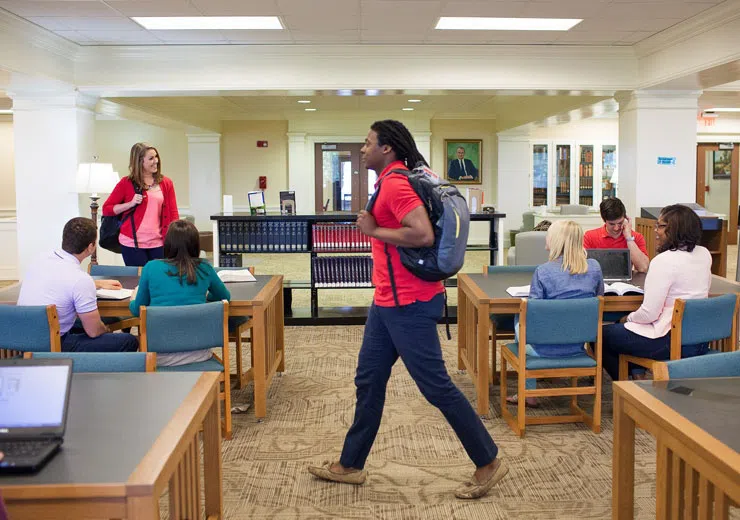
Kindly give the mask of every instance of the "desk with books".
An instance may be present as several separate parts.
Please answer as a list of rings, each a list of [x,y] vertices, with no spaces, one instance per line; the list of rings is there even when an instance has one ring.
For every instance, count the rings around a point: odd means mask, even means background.
[[[489,390],[490,364],[489,337],[495,342],[496,330],[490,319],[491,314],[504,315],[518,314],[519,310],[520,298],[511,296],[506,292],[508,287],[528,285],[532,277],[532,272],[509,272],[491,275],[487,273],[479,274],[462,273],[458,275],[458,369],[467,370],[475,385],[477,398],[477,410],[480,416],[489,415]],[[642,303],[643,295],[627,295],[623,296],[604,296],[604,312],[630,312],[636,310]],[[740,293],[740,284],[714,275],[710,289],[710,296],[732,293]],[[644,289],[645,273],[636,273],[630,283]],[[492,364],[495,368],[495,357]]]

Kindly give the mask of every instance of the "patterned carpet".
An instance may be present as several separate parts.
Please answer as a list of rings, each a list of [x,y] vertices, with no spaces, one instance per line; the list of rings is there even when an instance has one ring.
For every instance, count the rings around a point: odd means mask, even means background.
[[[285,375],[276,378],[268,395],[268,417],[260,424],[251,411],[234,417],[234,438],[223,445],[225,519],[252,519],[256,518],[439,519],[460,518],[479,519],[602,519],[610,517],[611,501],[612,416],[610,382],[605,382],[603,433],[596,435],[582,425],[532,426],[523,440],[514,435],[501,418],[497,402],[492,405],[492,418],[484,421],[511,468],[508,476],[485,498],[471,502],[457,500],[452,492],[474,469],[456,437],[440,413],[423,399],[402,363],[397,363],[389,383],[383,423],[368,461],[369,479],[365,485],[358,487],[321,482],[306,472],[307,465],[337,458],[354,412],[354,387],[352,382],[363,327],[306,327],[286,329],[287,358]],[[651,436],[638,430],[636,438],[636,518],[654,518],[655,445]],[[455,326],[452,341],[447,341],[441,326],[439,331],[448,368],[456,384],[472,400],[473,389],[468,377],[456,371]],[[565,398],[542,400],[543,408],[536,413],[568,412]],[[251,386],[234,394],[235,404],[251,401]],[[491,391],[496,402],[499,394],[497,387]]]

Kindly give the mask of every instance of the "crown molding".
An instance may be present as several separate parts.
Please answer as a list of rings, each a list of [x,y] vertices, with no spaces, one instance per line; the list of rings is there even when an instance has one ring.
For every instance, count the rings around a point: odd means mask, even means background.
[[[119,103],[106,99],[101,99],[97,101],[96,112],[101,120],[108,119],[114,119],[131,120],[141,122],[168,129],[180,130],[186,133],[188,132],[195,133],[195,128],[199,134],[220,134],[221,130],[221,125],[217,122],[210,124],[195,124],[187,121],[174,119],[157,113],[152,111],[147,111],[137,108]]]
[[[5,10],[0,9],[0,33],[2,37],[0,41],[4,40],[8,40],[16,44],[19,42],[25,42],[34,47],[74,62],[76,60],[78,52],[82,47],[32,23]]]
[[[695,16],[677,24],[646,39],[633,45],[635,56],[639,59],[650,55],[711,31],[740,17],[740,3],[736,0],[728,0]]]

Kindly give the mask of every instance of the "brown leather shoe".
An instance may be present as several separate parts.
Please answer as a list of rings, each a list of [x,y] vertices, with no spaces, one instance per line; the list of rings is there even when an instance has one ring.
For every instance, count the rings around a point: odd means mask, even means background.
[[[504,462],[497,458],[499,462],[498,466],[491,475],[485,482],[479,482],[473,474],[471,480],[464,483],[455,491],[455,497],[462,499],[477,499],[487,494],[493,486],[501,480],[508,472],[508,467]]]
[[[308,466],[308,471],[316,477],[328,481],[358,485],[364,484],[367,477],[367,471],[363,470],[354,470],[348,473],[338,473],[331,470],[331,466],[335,463],[330,461],[325,461],[319,466]]]

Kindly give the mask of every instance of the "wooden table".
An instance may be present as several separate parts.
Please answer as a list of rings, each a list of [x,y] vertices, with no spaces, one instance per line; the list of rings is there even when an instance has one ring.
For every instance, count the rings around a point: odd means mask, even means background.
[[[267,391],[275,373],[284,371],[285,363],[284,334],[283,275],[256,275],[257,282],[225,283],[231,294],[229,309],[229,316],[250,316],[253,321],[252,338],[253,366],[239,376],[244,384],[254,380],[255,415],[259,418],[265,418],[267,407]],[[98,308],[102,317],[122,317],[131,316],[129,309],[130,300],[108,300],[98,299]],[[16,303],[20,288],[19,284],[0,291],[0,303]],[[133,289],[138,285],[139,278],[135,276],[105,277],[119,280],[124,288]]]
[[[199,432],[202,425],[203,460],[202,467],[206,519],[221,519],[223,509],[220,415],[218,373],[159,373],[137,373],[73,374],[67,424],[62,450],[36,475],[0,477],[0,489],[12,520],[116,518],[125,519],[159,519],[159,497],[169,488],[170,518],[201,518],[201,452]]]
[[[484,416],[489,414],[489,383],[490,369],[489,338],[496,335],[495,327],[491,324],[490,315],[519,314],[520,298],[511,297],[506,291],[507,287],[529,285],[532,278],[532,272],[513,272],[491,275],[484,273],[462,273],[458,275],[458,369],[468,371],[476,388],[478,414]],[[642,303],[642,295],[630,296],[606,296],[604,300],[604,312],[627,312],[636,310]],[[711,296],[729,293],[740,293],[740,284],[714,275],[710,291]],[[636,273],[631,283],[639,287],[644,287],[645,273]]]
[[[718,378],[636,382],[620,381],[614,383],[614,426],[612,519],[632,519],[634,515],[634,492],[635,424],[649,432],[657,439],[656,497],[656,518],[728,519],[731,505],[740,503],[740,392],[740,378]]]

